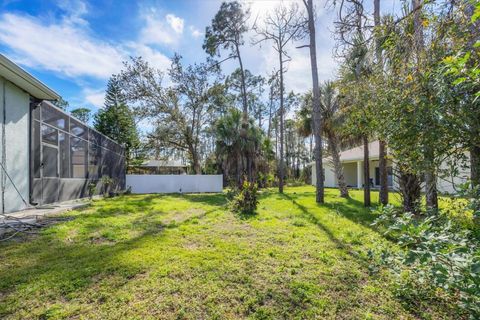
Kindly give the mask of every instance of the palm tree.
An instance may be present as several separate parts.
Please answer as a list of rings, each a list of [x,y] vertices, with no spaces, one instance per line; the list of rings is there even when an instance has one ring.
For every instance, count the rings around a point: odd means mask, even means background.
[[[342,197],[349,197],[348,188],[344,177],[343,168],[340,157],[340,150],[344,141],[345,143],[345,137],[340,134],[338,128],[340,128],[344,120],[344,116],[340,109],[338,101],[338,95],[332,82],[325,82],[320,88],[321,92],[320,97],[320,106],[321,116],[323,124],[322,129],[322,133],[326,138],[331,159],[334,169],[338,186]],[[313,133],[312,118],[312,92],[304,95],[302,109],[297,113],[298,119],[298,130],[300,134],[306,137]]]
[[[247,164],[243,155],[248,155],[247,159],[251,159],[251,175],[255,177],[262,162],[263,156],[269,157],[265,150],[265,146],[270,146],[270,144],[266,143],[264,134],[260,128],[256,126],[253,119],[249,118],[248,128],[245,136],[241,135],[243,128],[243,122],[242,113],[237,109],[231,107],[224,116],[217,120],[216,125],[216,151],[218,162],[221,164],[224,175],[227,180],[231,175],[235,175],[236,184],[241,185]]]
[[[328,81],[323,84],[320,88],[321,91],[320,100],[321,115],[323,120],[323,133],[327,139],[329,153],[331,154],[332,161],[341,197],[348,197],[349,195],[347,185],[344,177],[343,168],[340,157],[340,150],[341,136],[338,132],[338,128],[340,128],[344,120],[344,114],[340,110],[340,106],[338,102],[338,95],[333,83]]]

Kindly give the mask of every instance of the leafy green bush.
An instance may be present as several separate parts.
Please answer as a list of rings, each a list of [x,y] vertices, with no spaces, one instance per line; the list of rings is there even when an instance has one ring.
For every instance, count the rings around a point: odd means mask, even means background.
[[[245,179],[241,188],[238,192],[233,198],[230,203],[232,211],[244,215],[251,215],[255,214],[257,208],[258,202],[257,195],[258,187],[256,183],[250,182]]]
[[[104,197],[106,197],[110,196],[111,192],[111,187],[114,183],[115,182],[114,179],[107,175],[103,175],[105,176],[102,176],[101,180],[103,187],[103,193]]]
[[[89,199],[92,200],[96,190],[96,186],[97,187],[96,183],[92,182],[88,184]]]
[[[290,179],[288,180],[287,180],[286,184],[289,186],[293,187],[297,186],[301,186],[305,185],[305,184],[304,180],[300,179]]]
[[[257,179],[258,185],[260,188],[264,188],[275,187],[276,185],[276,181],[275,177],[272,173],[268,173],[258,172],[258,177]]]
[[[382,265],[386,265],[396,278],[397,293],[402,297],[410,301],[441,297],[446,301],[453,301],[474,320],[480,318],[480,248],[477,238],[473,236],[470,230],[462,229],[455,225],[447,215],[440,213],[436,215],[425,214],[420,216],[416,216],[410,213],[404,213],[398,208],[387,206],[379,209],[381,216],[373,223],[384,229],[387,236],[395,240],[402,250],[384,249],[371,255]]]

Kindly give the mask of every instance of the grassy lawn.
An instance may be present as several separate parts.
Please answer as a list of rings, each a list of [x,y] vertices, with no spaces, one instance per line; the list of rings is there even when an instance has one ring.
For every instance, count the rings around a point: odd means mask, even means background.
[[[391,293],[383,275],[369,275],[366,250],[386,241],[368,225],[376,218],[361,206],[362,191],[353,191],[351,199],[339,199],[337,190],[327,189],[326,205],[320,206],[314,203],[314,187],[288,187],[284,196],[272,190],[262,192],[257,216],[243,220],[228,211],[224,194],[186,195],[130,195],[96,202],[86,210],[68,213],[73,219],[44,229],[40,235],[0,244],[0,318],[12,319],[49,318],[120,319],[236,319],[240,318],[277,319],[333,318],[338,319],[410,319],[422,317],[429,313],[435,319],[446,317],[434,310],[424,310],[425,314],[412,313]],[[377,201],[378,193],[373,193],[373,202]]]

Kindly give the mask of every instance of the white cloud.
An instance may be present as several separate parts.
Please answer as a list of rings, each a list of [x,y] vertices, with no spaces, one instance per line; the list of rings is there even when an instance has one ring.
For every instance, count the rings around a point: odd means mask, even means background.
[[[183,32],[184,24],[184,20],[172,14],[167,14],[166,16],[166,20],[172,29],[178,34],[182,34]]]
[[[74,23],[87,25],[89,23],[83,19],[83,16],[88,13],[88,9],[86,3],[80,0],[58,0],[58,6],[64,11],[65,11],[68,22],[72,22]]]
[[[130,56],[142,56],[152,66],[161,70],[166,70],[170,64],[169,58],[140,39],[135,41],[111,43],[102,40],[93,35],[87,21],[82,17],[89,12],[82,1],[65,2],[59,4],[65,15],[56,20],[44,20],[24,14],[5,13],[0,15],[0,42],[7,50],[6,54],[16,62],[22,65],[33,69],[50,71],[58,77],[64,77],[72,79],[81,88],[77,94],[68,97],[73,106],[81,106],[101,108],[104,102],[104,88],[95,87],[92,83],[93,79],[105,81],[113,74],[119,73],[123,66],[122,62],[128,60]],[[171,35],[178,33],[171,28],[183,29],[178,20],[171,19],[172,26],[164,24]]]
[[[148,12],[143,14],[142,17],[145,22],[145,25],[140,32],[140,42],[146,44],[152,44],[169,45],[176,44],[179,40],[184,28],[184,20],[172,14],[168,14],[164,17],[159,17],[155,9],[152,9]]]
[[[11,14],[7,13],[0,16],[0,41],[12,50],[15,60],[29,67],[38,68],[55,71],[71,77],[78,76],[90,76],[102,78],[107,77],[118,70],[124,54],[119,50],[109,44],[88,36],[84,30],[64,21],[58,24],[44,24],[34,17]]]
[[[151,48],[150,46],[138,43],[131,42],[127,46],[131,51],[135,52],[135,56],[141,56],[145,60],[153,67],[159,70],[166,71],[170,67],[171,61],[169,58],[160,52]]]
[[[202,36],[203,36],[203,34],[200,30],[193,26],[190,26],[190,30],[191,34],[194,38],[198,38]]]
[[[105,91],[96,89],[85,88],[82,93],[83,93],[86,102],[98,108],[102,107],[104,103]]]
[[[295,47],[307,43],[308,39],[305,39],[296,43],[288,43],[286,50],[291,59],[286,65],[285,82],[285,89],[288,91],[292,90],[298,93],[302,93],[312,88],[310,56],[308,48],[298,49]],[[316,6],[317,21],[316,25],[317,37],[317,61],[319,78],[321,81],[333,78],[336,63],[332,57],[332,53],[333,41],[332,36],[328,28],[332,25],[332,17],[328,16],[329,12],[323,5]],[[242,54],[245,61],[244,65],[253,72],[268,76],[274,70],[278,70],[278,53],[273,49],[271,41],[265,41],[261,45],[253,46],[246,45],[242,49]],[[271,14],[276,6],[281,4],[289,6],[296,2],[300,11],[304,11],[304,6],[301,0],[285,0],[274,4],[270,1],[258,1],[246,0],[242,2],[250,8],[252,25],[255,21],[259,27],[265,26],[263,21],[270,12]],[[250,31],[246,39],[253,38],[256,36],[255,31]]]

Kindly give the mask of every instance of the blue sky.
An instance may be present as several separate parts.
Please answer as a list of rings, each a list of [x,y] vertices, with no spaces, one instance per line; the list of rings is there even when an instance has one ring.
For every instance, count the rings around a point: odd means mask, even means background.
[[[220,6],[221,0],[134,1],[110,0],[91,1],[73,0],[30,1],[0,0],[0,52],[13,60],[57,92],[70,103],[71,107],[87,107],[95,111],[102,106],[105,86],[110,75],[121,71],[122,63],[130,56],[142,56],[154,66],[164,71],[169,65],[169,58],[176,52],[180,53],[188,63],[205,61],[206,56],[202,48],[205,29]],[[334,43],[332,34],[334,14],[322,1],[317,1],[317,34],[319,73],[321,80],[334,78],[336,64],[332,56]],[[306,91],[311,86],[308,49],[296,49],[293,45],[288,49],[292,57],[286,77],[287,90]],[[246,68],[257,74],[268,75],[276,66],[276,59],[270,46],[251,46],[249,40],[242,50]],[[280,2],[273,0],[246,1],[245,5],[251,8],[252,17],[262,17]],[[234,61],[222,67],[227,74],[237,66]]]

